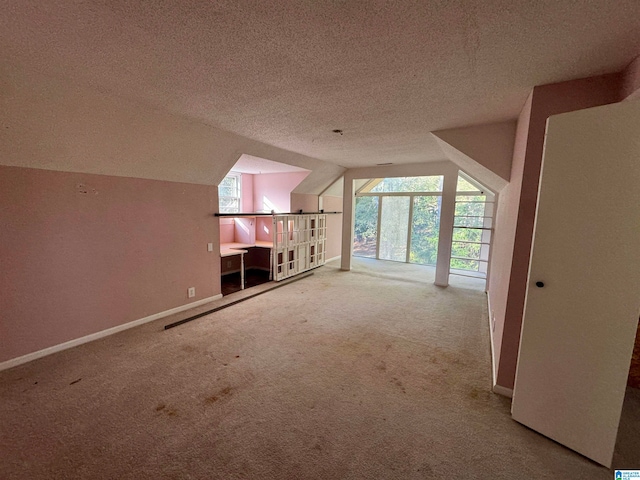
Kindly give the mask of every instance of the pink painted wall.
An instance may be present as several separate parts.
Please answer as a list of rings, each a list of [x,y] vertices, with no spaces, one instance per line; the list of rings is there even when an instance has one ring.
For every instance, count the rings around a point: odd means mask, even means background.
[[[0,166],[0,257],[1,261],[0,290],[0,362],[119,325],[220,293],[218,278],[220,264],[217,252],[207,252],[207,242],[217,243],[219,223],[211,215],[217,208],[217,188],[212,186],[91,174],[59,172],[28,168]],[[187,298],[187,287],[196,287],[196,298]]]
[[[341,255],[342,231],[342,214],[327,214],[327,229],[326,252],[325,257],[327,260]],[[323,210],[328,212],[332,211],[342,212],[343,201],[343,197],[323,196],[322,198]]]
[[[506,280],[504,268],[512,257],[503,318],[496,318],[496,323],[502,322],[502,337],[497,348],[500,354],[497,372],[497,384],[507,388],[513,388],[517,359],[533,231],[546,124],[547,118],[552,115],[618,102],[621,96],[622,74],[606,75],[534,87],[531,97],[531,108],[527,133],[517,218],[514,219],[512,209],[503,207],[504,218],[497,218],[504,236],[494,248],[491,267],[496,266],[496,273],[492,270],[489,294],[496,317],[502,309]],[[522,130],[519,133],[518,157],[522,155]],[[511,239],[510,232],[514,232],[512,253],[510,251]],[[513,163],[522,161],[514,155]],[[515,219],[516,225],[514,230],[512,225]],[[512,177],[512,182],[517,180]]]
[[[492,332],[494,347],[494,358],[499,360],[501,352],[501,346],[508,290],[517,220],[528,134],[532,100],[532,94],[530,94],[521,111],[517,124],[510,177],[512,181],[499,193],[496,217],[496,224],[494,232],[491,271],[488,289],[488,297],[491,310],[489,314],[491,319],[495,318],[495,327]]]
[[[291,208],[290,199],[291,191],[308,176],[310,172],[292,172],[288,173],[279,173],[255,175],[253,181],[254,212],[267,212],[274,210],[277,212],[289,212]]]
[[[250,174],[242,173],[241,176],[241,212],[254,212],[254,175]]]
[[[241,179],[242,213],[249,213],[267,209],[264,203],[266,198],[277,212],[291,212],[290,197],[292,191],[310,172],[295,172],[291,173],[257,174],[242,174]],[[232,223],[226,224],[221,218],[220,233],[220,243],[226,243],[235,242],[253,244],[255,240],[272,241],[271,230],[271,218],[235,218]],[[315,197],[316,205],[313,211],[317,211],[317,196],[311,195],[300,195],[304,197]]]
[[[219,218],[220,230],[220,243],[233,243],[235,240],[235,227],[233,218]]]
[[[244,217],[240,218],[234,218],[234,242],[243,243],[251,245],[255,244],[256,237],[255,226],[255,217]]]
[[[273,222],[272,217],[256,217],[256,240],[265,241],[269,242],[273,241]]]

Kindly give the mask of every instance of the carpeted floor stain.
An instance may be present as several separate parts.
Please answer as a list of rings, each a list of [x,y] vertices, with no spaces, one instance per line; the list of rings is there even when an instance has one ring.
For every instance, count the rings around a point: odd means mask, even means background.
[[[207,397],[206,399],[205,397],[205,404],[212,404],[232,394],[234,390],[230,387],[226,387],[221,390],[215,394]]]
[[[486,296],[466,283],[441,290],[420,276],[422,270],[383,264],[383,271],[373,276],[377,264],[369,263],[358,273],[323,267],[311,277],[169,331],[162,331],[164,319],[0,373],[0,478],[5,479],[297,479],[394,479],[462,478],[469,479],[556,478],[611,479],[610,472],[510,420],[510,400],[492,394]]]
[[[159,404],[155,409],[156,411],[166,415],[172,417],[178,416],[178,412],[176,408],[172,406],[168,406],[164,404]]]

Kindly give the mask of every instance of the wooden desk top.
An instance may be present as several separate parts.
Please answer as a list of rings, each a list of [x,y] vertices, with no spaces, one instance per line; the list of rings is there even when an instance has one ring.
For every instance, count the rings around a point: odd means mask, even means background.
[[[226,249],[243,249],[248,248],[253,246],[252,244],[248,244],[242,243],[233,242],[231,243],[222,243],[220,244],[220,248],[221,250]]]
[[[270,241],[266,241],[256,240],[255,245],[256,247],[269,248],[273,248],[273,242]]]
[[[221,256],[232,256],[234,251],[239,253],[240,250],[246,250],[242,253],[247,253],[246,249],[253,247],[269,248],[273,248],[273,243],[271,242],[257,240],[255,244],[249,244],[233,242],[231,243],[221,243],[220,246]]]
[[[225,257],[244,254],[248,252],[248,250],[239,249],[235,248],[221,248],[220,255],[221,257]]]

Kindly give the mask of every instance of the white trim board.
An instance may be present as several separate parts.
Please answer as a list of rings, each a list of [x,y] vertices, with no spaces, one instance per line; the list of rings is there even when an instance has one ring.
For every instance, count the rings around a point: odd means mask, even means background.
[[[492,313],[490,297],[489,292],[486,293],[487,299],[488,316],[489,324],[490,343],[491,353],[491,357],[492,379],[492,385],[495,386],[496,384],[496,377],[497,375],[496,366],[495,349],[493,336]]]
[[[496,364],[497,360],[495,356],[495,349],[493,336],[492,321],[492,314],[490,296],[487,291],[487,302],[488,312],[489,328],[490,338],[491,358],[492,380],[492,391],[497,394],[510,398],[512,398],[513,394],[513,389],[506,388],[497,384],[497,373]]]
[[[87,343],[134,327],[196,307],[222,298],[222,293],[214,296],[206,298],[145,317],[104,330],[75,339],[15,358],[0,363],[0,371],[15,367],[39,358]]]
[[[513,389],[511,389],[495,384],[493,385],[492,391],[496,394],[507,397],[508,398],[512,398],[513,396]]]

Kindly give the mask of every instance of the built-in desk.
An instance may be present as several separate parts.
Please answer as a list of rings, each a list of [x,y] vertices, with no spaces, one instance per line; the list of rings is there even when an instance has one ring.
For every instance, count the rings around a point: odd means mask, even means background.
[[[260,255],[257,248],[269,248],[269,280],[280,281],[316,267],[324,265],[327,227],[326,212],[315,212],[305,213],[301,211],[297,213],[278,214],[274,213],[216,213],[215,216],[220,217],[221,239],[230,240],[241,240],[248,243],[222,243],[222,248],[241,249],[250,249],[244,264],[250,268],[256,257],[262,257],[263,263],[267,263],[266,252]],[[232,231],[227,227],[231,224],[225,222],[225,217],[234,217]]]
[[[234,242],[230,243],[220,243],[220,254],[221,258],[240,255],[241,259],[241,289],[244,289],[245,279],[244,280],[245,275],[244,254],[248,253],[248,249],[254,247],[270,249],[269,268],[269,280],[273,279],[273,242],[256,240],[255,244],[250,244]]]
[[[220,246],[221,252],[224,251],[240,249],[245,249],[253,246],[255,246],[251,244],[232,242],[234,243],[221,243]]]
[[[221,244],[220,253],[221,258],[233,256],[240,255],[241,261],[241,266],[240,270],[241,278],[241,289],[244,289],[245,285],[245,281],[244,276],[245,276],[244,261],[244,254],[248,252],[248,251],[238,244]]]

